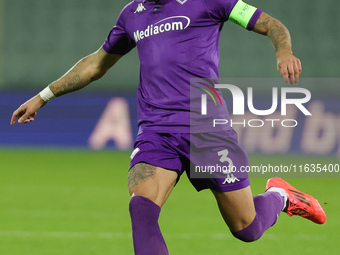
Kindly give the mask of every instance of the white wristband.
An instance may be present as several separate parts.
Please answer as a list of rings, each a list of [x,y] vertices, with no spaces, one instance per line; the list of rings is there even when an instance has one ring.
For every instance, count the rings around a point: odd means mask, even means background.
[[[39,94],[43,100],[43,101],[47,102],[55,98],[56,97],[50,89],[48,85],[44,90],[42,90]]]

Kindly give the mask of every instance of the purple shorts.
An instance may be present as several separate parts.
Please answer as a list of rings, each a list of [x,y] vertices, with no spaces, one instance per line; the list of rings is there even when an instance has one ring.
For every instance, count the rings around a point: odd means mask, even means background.
[[[248,177],[248,174],[240,171],[249,165],[247,154],[243,148],[238,145],[236,132],[232,129],[230,130],[199,134],[175,133],[163,133],[141,132],[137,137],[134,146],[134,150],[131,156],[130,168],[139,162],[144,162],[154,166],[177,171],[179,178],[183,172],[186,172],[193,186],[199,191],[205,189],[210,189],[224,192],[236,190],[244,188],[250,185]]]

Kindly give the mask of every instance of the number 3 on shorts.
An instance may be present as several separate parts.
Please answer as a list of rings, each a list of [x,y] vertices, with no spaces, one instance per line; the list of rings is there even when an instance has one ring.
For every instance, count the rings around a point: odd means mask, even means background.
[[[227,176],[223,182],[222,184],[224,184],[228,183],[229,184],[234,183],[237,181],[241,181],[231,173],[234,169],[233,168],[234,164],[232,160],[228,157],[229,153],[229,152],[226,148],[225,150],[219,151],[218,154],[218,156],[222,157],[220,158],[220,162],[225,163],[226,161],[229,165],[228,168],[228,172],[223,171],[225,175],[226,173],[227,175]]]
[[[232,159],[228,157],[229,153],[228,149],[226,149],[218,152],[218,156],[220,156],[220,162],[224,163],[228,162],[226,163],[229,163],[229,170],[233,170],[232,169],[234,165],[232,160],[230,160]]]

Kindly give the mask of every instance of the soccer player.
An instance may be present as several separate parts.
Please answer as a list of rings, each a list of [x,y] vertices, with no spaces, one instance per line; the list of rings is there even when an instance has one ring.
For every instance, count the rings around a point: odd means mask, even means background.
[[[262,11],[239,0],[136,0],[126,5],[121,12],[115,25],[99,50],[82,59],[59,79],[53,82],[41,92],[22,105],[13,114],[10,125],[14,125],[17,119],[19,123],[28,123],[34,120],[37,110],[45,105],[49,100],[80,89],[100,78],[125,54],[137,46],[140,63],[140,82],[137,94],[139,131],[134,146],[129,170],[128,183],[131,198],[129,207],[132,224],[134,250],[137,255],[160,255],[169,254],[158,224],[158,219],[161,209],[182,173],[186,171],[192,184],[197,190],[210,189],[215,197],[222,215],[232,234],[237,238],[246,242],[257,240],[268,228],[276,223],[279,214],[282,210],[290,215],[299,215],[321,225],[326,219],[325,213],[315,198],[294,188],[280,178],[272,178],[267,183],[266,192],[253,197],[247,176],[240,176],[237,172],[228,178],[190,178],[190,165],[204,165],[207,160],[211,166],[221,161],[238,168],[248,165],[247,153],[237,144],[237,135],[229,125],[218,129],[198,127],[190,129],[190,119],[200,118],[199,114],[190,116],[190,78],[218,78],[219,50],[219,36],[225,21],[230,20],[249,30],[265,35],[271,40],[275,49],[278,69],[287,84],[296,84],[302,70],[300,60],[293,55],[290,34],[283,24]],[[216,118],[225,119],[229,117],[224,100],[214,114]]]

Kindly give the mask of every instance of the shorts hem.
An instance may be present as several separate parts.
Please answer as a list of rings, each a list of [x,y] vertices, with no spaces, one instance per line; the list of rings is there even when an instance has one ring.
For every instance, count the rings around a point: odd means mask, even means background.
[[[195,189],[199,192],[203,190],[208,189],[219,192],[229,192],[239,190],[247,187],[250,186],[250,182],[249,179],[247,179],[240,183],[233,185],[227,185],[222,187],[218,186],[203,187],[199,187]]]
[[[134,162],[132,164],[132,161],[129,167],[129,172],[131,169],[131,168],[137,164],[141,163],[145,163],[151,165],[155,167],[163,168],[163,169],[171,171],[175,171],[176,172],[178,176],[177,181],[177,183],[181,174],[181,171],[178,169],[171,169],[164,166],[162,166],[162,164],[155,163],[147,160],[142,160]]]

